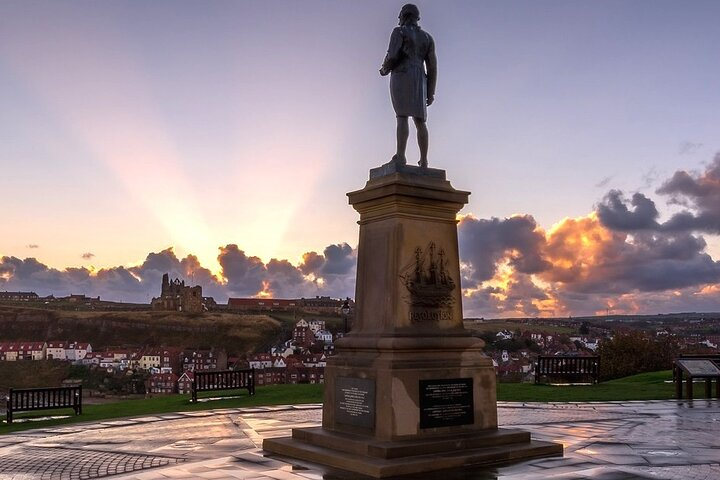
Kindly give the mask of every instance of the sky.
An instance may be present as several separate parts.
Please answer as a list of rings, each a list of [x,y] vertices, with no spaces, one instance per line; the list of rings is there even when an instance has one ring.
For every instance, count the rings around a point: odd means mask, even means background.
[[[347,204],[346,193],[364,187],[369,169],[387,162],[394,152],[394,114],[389,100],[388,79],[377,73],[402,2],[380,1],[64,1],[0,0],[0,188],[4,214],[0,219],[0,291],[31,290],[41,295],[83,293],[111,300],[146,302],[158,295],[162,273],[182,277],[221,302],[236,296],[354,296],[358,214]],[[421,24],[435,39],[439,68],[436,102],[429,108],[430,166],[444,169],[454,188],[473,192],[458,224],[466,316],[565,316],[590,314],[720,311],[720,64],[718,57],[720,5],[717,1],[443,1],[420,1]],[[408,161],[419,156],[412,131]]]

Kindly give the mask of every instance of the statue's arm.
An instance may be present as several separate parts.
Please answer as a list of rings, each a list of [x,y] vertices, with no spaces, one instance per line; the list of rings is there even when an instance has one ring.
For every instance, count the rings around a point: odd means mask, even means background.
[[[437,80],[437,59],[436,57],[434,40],[430,36],[430,47],[425,60],[427,73],[427,104],[429,105],[433,102]]]
[[[391,72],[400,61],[402,53],[402,33],[400,27],[396,27],[393,31],[391,35],[388,50],[379,73],[384,76]]]

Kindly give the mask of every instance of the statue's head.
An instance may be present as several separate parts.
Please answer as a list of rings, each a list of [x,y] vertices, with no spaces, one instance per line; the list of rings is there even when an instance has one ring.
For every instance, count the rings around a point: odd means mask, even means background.
[[[417,6],[413,4],[405,4],[401,9],[399,16],[399,24],[402,25],[416,23],[420,20],[420,14],[419,10]]]

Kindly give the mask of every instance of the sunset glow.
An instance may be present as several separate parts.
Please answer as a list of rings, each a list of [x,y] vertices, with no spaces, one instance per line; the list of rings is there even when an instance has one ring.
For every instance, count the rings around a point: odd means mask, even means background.
[[[377,73],[400,5],[376,0],[355,3],[287,0],[216,2],[20,2],[0,2],[0,141],[5,209],[0,238],[0,290],[35,291],[41,295],[77,293],[142,302],[156,295],[163,272],[200,286],[220,303],[231,297],[354,296],[358,213],[348,204],[346,194],[364,187],[370,169],[390,161],[395,148],[395,122],[386,79]],[[430,167],[442,169],[455,189],[471,192],[469,205],[457,216],[464,312],[476,316],[566,316],[586,313],[720,310],[720,100],[720,66],[717,61],[719,3],[700,2],[692,8],[664,0],[569,2],[557,0],[516,4],[451,0],[421,5],[421,23],[435,38],[439,60],[437,98],[429,109]],[[418,147],[411,135],[408,163],[417,163]]]

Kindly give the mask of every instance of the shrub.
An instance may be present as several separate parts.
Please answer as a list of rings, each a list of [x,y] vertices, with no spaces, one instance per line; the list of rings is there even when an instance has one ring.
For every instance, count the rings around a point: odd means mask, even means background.
[[[679,350],[678,341],[670,335],[659,338],[654,338],[641,331],[630,331],[632,332],[617,334],[613,339],[604,341],[599,345],[598,353],[601,358],[601,379],[605,380],[619,378],[644,372],[649,372],[669,369]]]

